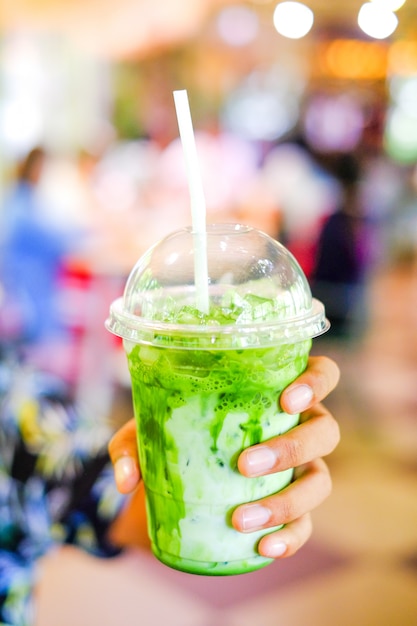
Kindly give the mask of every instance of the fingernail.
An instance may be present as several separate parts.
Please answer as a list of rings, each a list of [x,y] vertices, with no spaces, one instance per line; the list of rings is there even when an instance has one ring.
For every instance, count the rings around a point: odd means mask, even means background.
[[[256,529],[261,527],[268,522],[271,516],[271,511],[267,508],[257,504],[246,506],[241,509],[241,518],[242,530],[247,531]]]
[[[262,555],[266,557],[274,558],[279,557],[284,555],[288,547],[286,543],[279,539],[275,539],[271,536],[264,539],[262,547]]]
[[[116,483],[120,485],[124,485],[125,483],[136,479],[137,475],[137,466],[133,458],[128,456],[122,456],[115,462],[114,467],[114,471]]]
[[[254,448],[250,448],[245,451],[245,462],[247,466],[247,474],[253,476],[258,475],[273,468],[277,462],[277,457],[273,450],[265,446],[259,446]]]
[[[296,385],[288,389],[285,393],[285,399],[287,410],[291,413],[298,413],[306,409],[310,404],[313,398],[313,391],[310,386],[303,384],[301,385]]]

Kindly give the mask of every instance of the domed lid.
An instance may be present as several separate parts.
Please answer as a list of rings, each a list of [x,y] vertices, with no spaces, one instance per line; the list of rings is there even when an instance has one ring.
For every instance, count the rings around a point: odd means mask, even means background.
[[[244,225],[220,224],[208,226],[205,235],[194,234],[190,228],[178,230],[151,247],[138,261],[130,274],[122,297],[113,302],[106,325],[111,332],[130,341],[170,347],[213,349],[236,349],[248,347],[259,347],[301,341],[324,333],[329,327],[322,304],[313,298],[306,278],[296,259],[284,246],[261,231]],[[205,249],[206,264],[203,287],[205,306],[201,306],[201,286],[196,288],[195,274],[201,276],[201,270],[195,265],[198,261],[195,249]]]

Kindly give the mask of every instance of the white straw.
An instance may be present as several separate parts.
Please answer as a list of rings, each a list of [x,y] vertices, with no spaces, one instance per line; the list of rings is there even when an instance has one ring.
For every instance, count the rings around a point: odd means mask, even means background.
[[[192,225],[194,242],[194,276],[196,291],[196,307],[204,313],[208,313],[209,308],[206,227],[206,205],[198,159],[191,115],[188,98],[187,90],[173,91],[179,129],[185,160],[188,178],[191,206]]]

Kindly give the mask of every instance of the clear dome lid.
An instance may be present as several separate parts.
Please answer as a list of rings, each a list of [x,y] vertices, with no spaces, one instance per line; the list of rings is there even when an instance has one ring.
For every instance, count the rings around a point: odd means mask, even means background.
[[[220,224],[208,226],[204,236],[194,234],[190,228],[178,230],[151,247],[138,261],[128,277],[123,296],[112,303],[106,326],[111,332],[129,341],[169,347],[215,349],[258,347],[301,341],[324,333],[329,326],[322,303],[313,298],[307,279],[295,258],[284,246],[263,232],[244,225]],[[206,307],[201,308],[201,286],[199,294],[195,284],[196,258],[195,249],[203,243],[205,247],[206,270],[204,287]]]

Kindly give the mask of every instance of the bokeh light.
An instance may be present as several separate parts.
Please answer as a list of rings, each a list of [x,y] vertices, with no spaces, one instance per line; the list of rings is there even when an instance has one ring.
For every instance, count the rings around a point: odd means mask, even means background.
[[[268,72],[258,70],[250,74],[228,98],[222,117],[226,128],[248,139],[259,141],[274,141],[280,138],[293,129],[299,120],[300,110],[300,102],[305,86],[305,81],[300,68],[293,67],[291,73],[286,72],[277,65],[272,67]]]
[[[390,11],[394,11],[393,12],[397,11],[404,5],[406,0],[371,0],[373,3],[383,7]]]
[[[317,47],[317,51],[320,62],[320,69],[327,75],[345,79],[360,80],[383,80],[386,74],[388,50],[386,44],[378,41],[359,41],[352,39],[335,39],[327,42],[323,42]]]
[[[398,23],[398,19],[396,15],[383,4],[376,2],[367,2],[361,6],[358,15],[358,25],[364,33],[373,38],[380,39],[384,39],[393,34],[397,27]]]
[[[417,158],[417,111],[416,107],[417,97],[417,76],[407,77],[403,77],[398,76],[392,78],[390,82],[390,92],[392,104],[388,111],[385,132],[385,143],[387,151],[392,158],[403,163],[413,163]]]
[[[299,39],[308,34],[312,27],[314,22],[314,15],[311,9],[305,5],[299,2],[286,1],[278,4],[275,9],[273,17],[274,25],[278,33],[285,37],[293,39]]]
[[[312,98],[306,110],[304,122],[306,136],[310,145],[319,151],[341,152],[354,150],[361,140],[364,124],[364,114],[357,100],[347,94],[329,95],[322,94]]]
[[[390,91],[393,98],[399,108],[406,113],[413,116],[417,119],[417,109],[416,105],[417,101],[417,75],[406,79],[401,79],[393,78],[390,83]]]
[[[258,18],[255,12],[246,7],[240,6],[232,6],[224,9],[220,12],[217,21],[217,27],[220,35],[229,45],[237,47],[247,45],[255,39],[259,30],[259,25]]]
[[[385,146],[388,153],[391,157],[399,162],[411,164],[415,162],[417,158],[417,116],[406,112],[397,107],[393,107],[388,113],[385,134]]]
[[[417,41],[413,40],[399,40],[391,44],[388,57],[389,75],[402,75],[404,76],[417,74]]]

